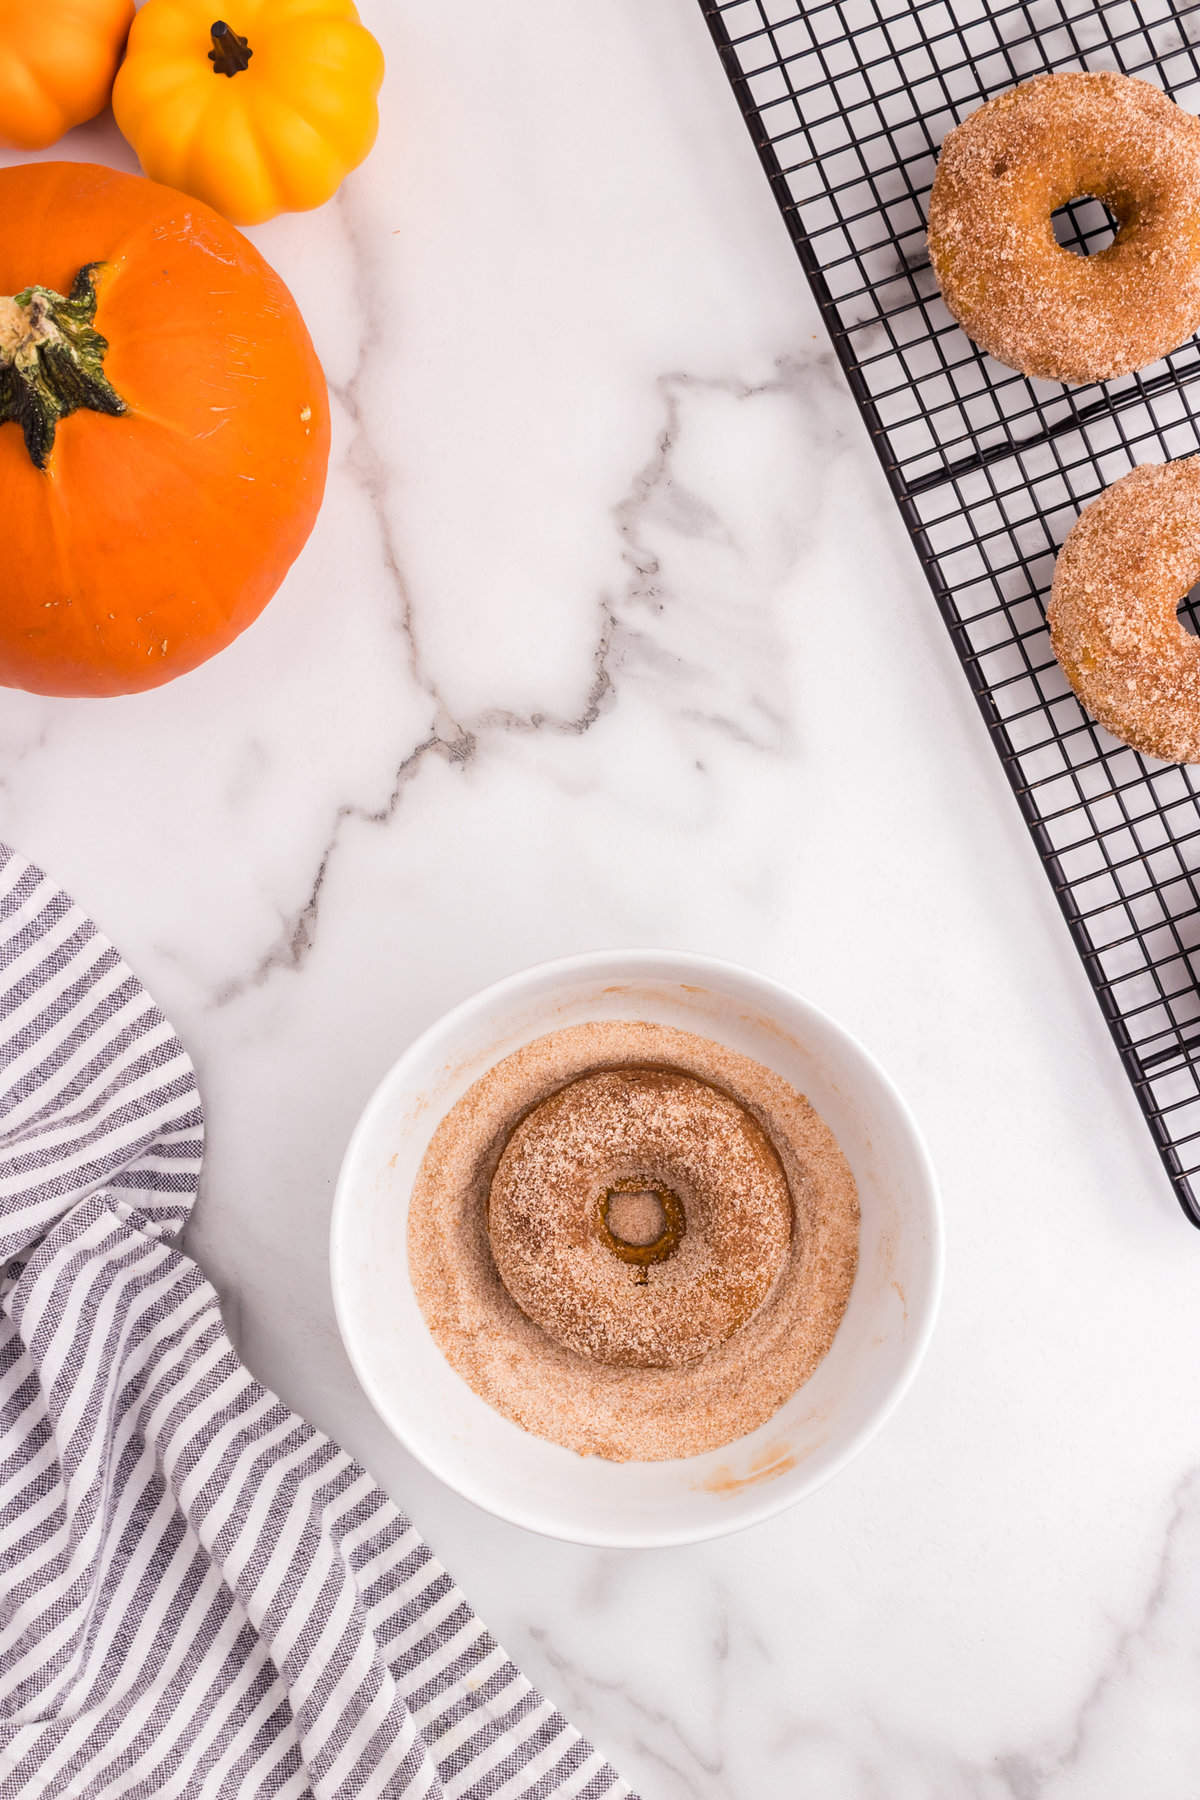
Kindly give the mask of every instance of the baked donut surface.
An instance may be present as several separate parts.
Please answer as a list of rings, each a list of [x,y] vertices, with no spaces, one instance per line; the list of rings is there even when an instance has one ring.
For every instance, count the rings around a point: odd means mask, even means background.
[[[1200,327],[1200,121],[1146,81],[1107,71],[1039,76],[989,100],[947,136],[943,144],[930,198],[927,244],[946,305],[969,336],[992,357],[1031,376],[1071,383],[1108,379],[1145,367],[1182,344]],[[1078,255],[1056,243],[1051,216],[1062,205],[1088,195],[1103,202],[1118,222],[1114,242],[1091,256]]]
[[[487,1224],[498,1274],[514,1301],[550,1337],[572,1351],[608,1364],[669,1368],[698,1362],[742,1326],[764,1303],[784,1264],[793,1228],[787,1177],[765,1131],[741,1105],[709,1084],[674,1069],[628,1068],[599,1071],[571,1083],[537,1105],[514,1129],[492,1177]]]
[[[1048,618],[1054,652],[1081,702],[1097,721],[1132,748],[1165,761],[1200,763],[1200,642],[1179,623],[1177,605],[1200,576],[1200,456],[1137,467],[1086,506],[1061,548],[1055,569]]]

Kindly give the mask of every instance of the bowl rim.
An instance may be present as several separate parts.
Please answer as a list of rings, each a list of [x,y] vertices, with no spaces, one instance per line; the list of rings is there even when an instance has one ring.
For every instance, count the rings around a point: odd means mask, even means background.
[[[928,1349],[942,1301],[945,1261],[945,1229],[939,1182],[924,1136],[908,1103],[886,1070],[855,1035],[796,989],[743,964],[699,952],[641,947],[580,952],[527,965],[474,991],[424,1025],[385,1070],[361,1108],[342,1156],[335,1185],[329,1232],[330,1279],[333,1307],[339,1334],[354,1373],[376,1416],[413,1459],[453,1492],[496,1518],[557,1541],[599,1548],[626,1549],[671,1548],[731,1536],[785,1512],[831,1480],[868,1445],[895,1412],[911,1386]],[[496,1006],[536,981],[619,969],[631,973],[661,964],[676,965],[680,975],[726,976],[802,1006],[861,1057],[894,1104],[914,1152],[928,1208],[929,1283],[923,1309],[884,1400],[820,1469],[792,1485],[772,1483],[745,1493],[745,1508],[718,1520],[653,1531],[573,1525],[497,1499],[485,1485],[442,1467],[436,1451],[414,1441],[357,1347],[342,1270],[352,1187],[350,1173],[379,1105],[405,1063],[415,1058],[429,1038]]]

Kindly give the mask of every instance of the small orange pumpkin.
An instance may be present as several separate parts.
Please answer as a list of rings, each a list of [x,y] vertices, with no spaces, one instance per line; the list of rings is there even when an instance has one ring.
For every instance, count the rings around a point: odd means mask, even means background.
[[[0,6],[0,143],[25,149],[44,148],[56,142],[67,131],[95,116],[108,104],[116,71],[135,10],[133,0],[41,0],[41,4],[18,2]]]
[[[154,183],[91,165],[52,162],[0,170],[0,337],[0,517],[4,522],[3,579],[0,592],[0,684],[51,694],[110,695],[150,688],[192,668],[227,644],[260,613],[309,535],[322,498],[330,441],[325,380],[302,319],[284,283],[239,232],[206,206]]]
[[[310,209],[324,203],[368,153],[378,132],[377,95],[385,72],[381,47],[360,21],[353,0],[231,0],[232,22],[214,17],[214,0],[147,0],[137,15],[113,92],[114,117],[149,177],[198,196],[236,224],[256,224],[285,211]]]

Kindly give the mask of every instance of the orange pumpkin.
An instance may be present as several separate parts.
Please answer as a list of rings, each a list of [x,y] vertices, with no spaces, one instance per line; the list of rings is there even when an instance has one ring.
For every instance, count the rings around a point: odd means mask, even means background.
[[[143,179],[90,165],[47,163],[0,170],[0,336],[0,518],[4,520],[0,616],[0,684],[51,694],[110,695],[150,688],[192,668],[226,645],[258,616],[306,540],[321,503],[328,455],[329,423],[325,381],[303,321],[284,283],[240,233],[203,204]]]
[[[29,150],[53,145],[69,129],[95,116],[108,104],[117,68],[134,13],[133,0],[14,0],[0,6],[0,142]]]

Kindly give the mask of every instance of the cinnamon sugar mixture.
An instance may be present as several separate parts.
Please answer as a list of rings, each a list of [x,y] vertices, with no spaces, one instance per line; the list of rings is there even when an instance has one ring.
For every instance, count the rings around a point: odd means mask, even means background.
[[[1085,507],[1058,555],[1047,617],[1055,654],[1084,706],[1103,726],[1144,754],[1175,762],[1200,763],[1200,643],[1177,618],[1178,603],[1200,576],[1200,457],[1136,466]]]
[[[569,1083],[528,1112],[513,1132],[490,1183],[488,1221],[492,1253],[500,1279],[522,1311],[556,1343],[602,1363],[672,1368],[699,1362],[755,1314],[771,1292],[790,1248],[792,1210],[786,1177],[767,1135],[733,1098],[675,1069],[628,1067],[595,1072]],[[632,1182],[657,1197],[664,1225],[647,1248],[622,1240],[613,1223],[613,1208]]]
[[[1062,72],[1034,77],[984,103],[945,138],[930,199],[928,249],[946,304],[975,342],[1001,361],[1034,377],[1074,383],[1108,379],[1146,366],[1185,342],[1200,326],[1200,120],[1147,81],[1106,70]],[[1113,242],[1090,256],[1073,255],[1055,240],[1051,215],[1067,202],[1087,195],[1105,201],[1121,227]]]
[[[766,1421],[812,1373],[828,1350],[847,1303],[856,1268],[859,1212],[854,1178],[831,1132],[803,1097],[769,1069],[711,1040],[669,1027],[623,1021],[589,1023],[549,1034],[504,1059],[473,1085],[439,1124],[418,1174],[410,1210],[409,1255],[414,1289],[436,1343],[477,1394],[527,1430],[585,1454],[618,1461],[692,1456],[739,1438]],[[663,1230],[664,1255],[622,1249]],[[684,1221],[677,1242],[664,1228],[663,1202]],[[502,1279],[500,1266],[533,1314],[523,1309]],[[572,1287],[566,1302],[545,1276]],[[690,1290],[695,1310],[680,1308]]]

